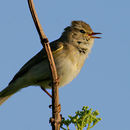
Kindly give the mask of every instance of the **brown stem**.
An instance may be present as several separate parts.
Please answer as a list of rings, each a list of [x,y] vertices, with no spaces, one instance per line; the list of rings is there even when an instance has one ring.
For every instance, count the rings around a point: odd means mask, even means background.
[[[52,118],[50,119],[52,126],[52,130],[60,130],[60,124],[61,120],[60,113],[59,95],[58,85],[59,83],[58,77],[54,61],[53,57],[49,44],[49,42],[45,34],[44,33],[40,23],[34,7],[33,0],[28,0],[28,2],[31,14],[37,30],[42,44],[45,49],[46,53],[47,54],[50,67],[52,74],[52,78],[51,76],[52,80]]]

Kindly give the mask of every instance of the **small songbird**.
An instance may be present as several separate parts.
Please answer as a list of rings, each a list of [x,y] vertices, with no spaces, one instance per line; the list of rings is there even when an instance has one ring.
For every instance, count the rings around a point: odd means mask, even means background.
[[[72,21],[71,25],[65,28],[64,31],[59,39],[54,41],[50,43],[50,45],[54,59],[59,79],[59,87],[63,86],[67,84],[73,80],[79,73],[87,57],[90,52],[94,42],[95,37],[96,38],[101,38],[94,35],[98,34],[102,34],[93,32],[90,26],[84,22],[82,21]],[[48,62],[47,57],[45,53],[45,49],[43,49],[25,64],[18,72],[6,88],[0,92],[0,105],[4,102],[11,96],[15,93],[23,88],[30,86],[41,86],[44,88],[51,88],[51,73]]]

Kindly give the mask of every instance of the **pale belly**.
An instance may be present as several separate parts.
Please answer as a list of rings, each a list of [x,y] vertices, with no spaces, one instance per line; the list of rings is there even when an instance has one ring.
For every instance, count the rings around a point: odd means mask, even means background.
[[[80,53],[71,54],[71,56],[66,53],[60,53],[62,54],[58,54],[58,56],[54,55],[55,62],[59,79],[59,87],[65,86],[67,84],[73,80],[79,73],[83,65],[86,58],[86,56],[82,56],[78,54]],[[25,77],[26,81],[29,83],[30,80],[30,84],[27,85],[39,85],[44,87],[45,88],[51,88],[50,71],[50,67],[49,69],[48,62],[46,61],[44,61],[34,67],[29,71]],[[62,58],[63,57],[65,58]]]
[[[64,55],[64,58],[60,58],[60,55],[56,60],[56,65],[59,78],[60,84],[59,82],[59,87],[65,86],[67,84],[73,80],[79,73],[83,65],[86,58],[86,56],[84,56],[80,57],[82,56],[78,54],[80,53],[75,53],[74,55],[72,52],[71,56],[72,55],[71,57],[70,54],[67,56],[65,57]]]

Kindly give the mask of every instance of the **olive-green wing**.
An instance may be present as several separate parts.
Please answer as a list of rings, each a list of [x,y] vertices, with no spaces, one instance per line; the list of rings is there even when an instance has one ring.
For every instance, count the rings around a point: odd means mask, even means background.
[[[45,60],[47,56],[46,55],[44,47],[43,49],[28,61],[18,72],[14,77],[9,84],[13,83],[16,79],[22,76],[29,70],[34,66],[37,64],[38,64],[44,60]],[[51,49],[53,54],[57,52],[58,51],[62,50],[63,48],[63,43],[58,41],[59,40],[55,41],[51,43],[50,44]]]

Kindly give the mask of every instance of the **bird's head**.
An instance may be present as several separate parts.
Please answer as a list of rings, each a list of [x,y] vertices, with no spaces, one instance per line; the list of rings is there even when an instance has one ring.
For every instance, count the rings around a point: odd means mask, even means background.
[[[98,39],[102,37],[98,37],[95,35],[100,34],[102,33],[98,33],[94,32],[93,31],[90,26],[90,25],[82,21],[72,21],[71,26],[69,26],[65,28],[63,33],[62,34],[61,38],[65,40],[63,41],[69,42],[67,43],[74,44],[74,45],[79,47],[86,48],[88,46],[92,47],[95,37],[96,38]]]

